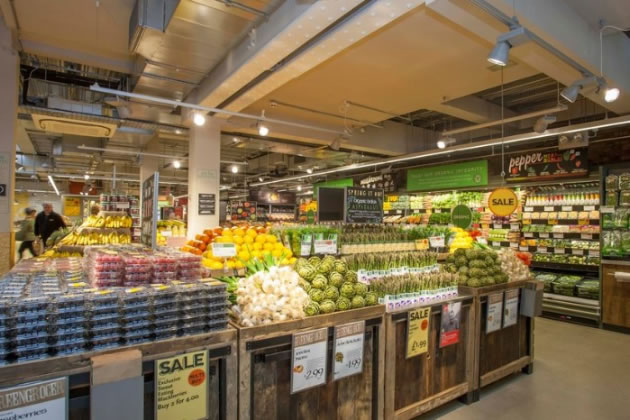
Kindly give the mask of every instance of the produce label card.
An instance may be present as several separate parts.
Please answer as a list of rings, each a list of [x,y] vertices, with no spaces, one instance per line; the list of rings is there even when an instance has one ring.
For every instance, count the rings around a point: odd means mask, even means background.
[[[459,339],[460,329],[461,302],[442,304],[440,336],[440,348],[450,345],[458,343]]]
[[[300,254],[302,256],[310,256],[312,244],[312,235],[308,234],[304,234],[301,239]]]
[[[328,327],[315,330],[293,334],[292,341],[291,385],[291,394],[314,387],[325,384],[327,376],[328,336]]]
[[[496,331],[500,329],[502,324],[503,304],[503,292],[499,293],[488,295],[487,311],[486,318],[486,334]]]
[[[513,289],[505,292],[505,305],[503,321],[503,328],[510,326],[516,325],[518,318],[519,313],[518,311],[519,293],[519,289]]]
[[[209,393],[208,380],[208,351],[199,351],[187,353],[164,359],[155,360],[155,414],[156,420],[166,420],[187,419],[194,420],[208,418],[208,397]]]
[[[315,254],[337,254],[337,241],[333,240],[315,239],[314,242],[314,248]]]
[[[334,359],[333,376],[334,381],[349,376],[362,373],[363,369],[364,346],[365,330],[365,321],[361,321],[340,325],[335,327],[334,336],[335,338],[333,350]]]
[[[407,345],[406,350],[406,358],[414,357],[426,353],[428,350],[428,339],[430,324],[431,307],[408,311]]]
[[[66,377],[39,382],[34,382],[20,385],[15,387],[0,389],[0,419],[26,419],[49,420],[59,420],[68,419],[68,382]]]
[[[236,256],[236,248],[235,244],[231,243],[211,243],[213,256],[227,258]]]
[[[441,248],[445,246],[445,238],[442,236],[433,236],[435,237],[430,237],[429,239],[431,247],[436,248]]]

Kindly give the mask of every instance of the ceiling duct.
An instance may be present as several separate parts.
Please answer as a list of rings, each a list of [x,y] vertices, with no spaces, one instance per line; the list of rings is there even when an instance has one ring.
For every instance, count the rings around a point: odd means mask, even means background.
[[[148,38],[157,35],[159,38],[166,29],[180,1],[181,0],[137,0],[130,18],[129,31],[129,50],[133,53],[137,53],[142,54],[139,50],[143,38]]]
[[[78,120],[53,116],[49,116],[38,114],[32,114],[32,119],[36,128],[43,131],[91,137],[106,137],[111,138],[115,133],[117,128],[116,124]]]

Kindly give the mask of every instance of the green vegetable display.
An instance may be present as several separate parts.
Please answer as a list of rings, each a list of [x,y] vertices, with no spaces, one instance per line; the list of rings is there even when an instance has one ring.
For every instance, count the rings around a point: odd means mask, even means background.
[[[495,284],[506,283],[509,281],[508,275],[503,272],[497,253],[491,250],[477,249],[457,249],[454,254],[448,257],[446,262],[445,269],[447,272],[456,273],[461,269],[465,273],[458,277],[459,284],[475,287],[486,286]],[[463,268],[467,267],[467,273]]]
[[[415,251],[417,252],[395,253],[365,254],[356,254],[347,258],[348,268],[353,271],[357,271],[361,269],[366,270],[385,270],[402,267],[409,267],[420,268],[435,265],[437,262],[437,254],[424,251]]]

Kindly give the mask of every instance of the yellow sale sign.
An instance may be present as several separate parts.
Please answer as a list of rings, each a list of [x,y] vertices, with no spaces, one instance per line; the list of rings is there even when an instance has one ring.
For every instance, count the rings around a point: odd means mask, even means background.
[[[428,336],[430,324],[431,307],[408,311],[408,317],[407,340],[406,358],[414,357],[426,353],[428,350]]]
[[[155,390],[156,420],[200,420],[208,417],[208,351],[199,351],[178,355],[170,358],[155,360]]]
[[[504,217],[512,214],[518,208],[518,197],[512,189],[504,188],[498,188],[491,193],[488,199],[488,204],[491,212],[498,216]]]

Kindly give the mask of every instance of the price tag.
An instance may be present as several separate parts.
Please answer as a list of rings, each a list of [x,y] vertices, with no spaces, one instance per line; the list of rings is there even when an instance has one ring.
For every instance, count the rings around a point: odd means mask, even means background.
[[[445,246],[445,238],[442,236],[435,236],[429,238],[430,244],[432,248],[441,248]]]
[[[549,225],[556,225],[558,224],[558,220],[556,219],[549,219],[548,222]]]
[[[441,213],[441,209],[436,209],[435,208],[434,213]]]
[[[406,350],[406,359],[426,353],[428,350],[428,340],[430,328],[430,320],[431,308],[429,307],[408,311],[407,345]]]
[[[581,239],[590,240],[594,239],[593,238],[593,235],[591,234],[581,234]]]
[[[429,249],[429,241],[426,239],[419,239],[415,241],[415,244],[416,250],[425,250]]]
[[[572,211],[572,206],[562,206],[562,211]]]
[[[554,248],[554,253],[557,254],[565,254],[565,249],[563,248]]]
[[[503,227],[503,225],[498,223],[494,223],[496,224],[493,224],[494,229],[502,229]]]
[[[305,332],[293,334],[292,342],[291,383],[291,394],[307,389],[321,385],[326,384],[327,368],[327,360],[328,328],[323,328]]]
[[[549,238],[549,234],[547,233],[541,233],[543,232],[539,233],[539,238]]]
[[[532,212],[534,211],[534,207],[524,207],[524,211],[527,212]]]
[[[554,211],[554,207],[552,206],[545,206],[544,209],[545,212],[550,212]]]
[[[513,289],[505,291],[505,304],[503,320],[503,328],[511,326],[517,323],[519,314],[518,309],[519,295],[520,289]]]
[[[503,306],[503,300],[504,296],[502,291],[501,293],[492,294],[488,296],[487,310],[486,319],[486,334],[496,331],[500,329],[502,324]]]
[[[510,248],[515,248],[515,249],[519,247],[519,244],[515,242],[511,242],[510,244]]]
[[[212,243],[212,254],[216,257],[227,258],[236,256],[236,248],[235,244],[231,243]]]
[[[554,233],[553,236],[553,238],[559,239],[563,239],[564,238],[564,234],[562,233]]]
[[[527,252],[529,251],[529,247],[527,246],[521,246],[520,245],[519,250],[523,252]]]
[[[315,239],[314,242],[314,250],[315,254],[337,254],[337,240],[331,240]]]
[[[584,250],[580,249],[573,249],[572,252],[573,255],[584,255]]]
[[[547,252],[547,247],[537,247],[537,251],[541,253],[547,253],[548,251]]]
[[[526,225],[531,225],[532,223],[531,219],[523,219],[523,224]]]
[[[589,256],[594,257],[598,257],[599,255],[599,250],[589,250]]]
[[[364,344],[365,330],[365,321],[361,321],[340,325],[335,327],[334,334],[335,339],[333,350],[334,363],[333,374],[333,381],[353,375],[362,373],[363,369]]]
[[[477,237],[476,240],[476,242],[483,245],[487,245],[487,239],[482,237]]]
[[[510,223],[510,229],[513,231],[519,231],[520,229],[520,225],[516,223],[512,223],[511,225]]]
[[[587,205],[589,206],[584,206],[584,211],[593,211],[595,210],[595,206],[591,205]]]
[[[580,219],[582,220],[578,220],[578,225],[580,226],[584,226],[589,224],[589,220],[588,220]]]
[[[614,214],[615,210],[615,207],[601,207],[600,210],[601,213],[606,214]]]
[[[167,237],[172,237],[172,231],[170,230],[164,230],[160,232],[161,235],[166,238]]]
[[[534,236],[534,234],[530,232],[527,232],[522,235],[526,238],[533,238]]]
[[[312,235],[308,234],[304,234],[301,239],[300,250],[300,256],[309,256],[311,252],[312,244]]]
[[[492,246],[496,247],[500,247],[501,246],[501,242],[499,242],[493,241],[492,244]]]

